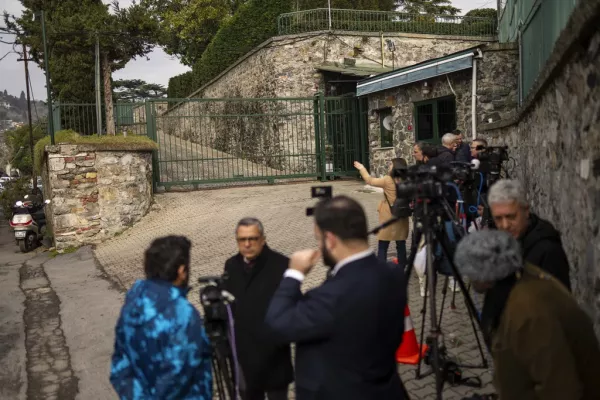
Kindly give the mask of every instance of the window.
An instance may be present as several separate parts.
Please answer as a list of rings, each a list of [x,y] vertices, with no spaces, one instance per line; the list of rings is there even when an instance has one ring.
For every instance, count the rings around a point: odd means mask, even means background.
[[[456,129],[456,123],[457,119],[456,112],[456,103],[454,97],[446,97],[425,102],[415,103],[415,136],[416,141],[423,141],[435,143],[440,143],[443,135]]]
[[[380,121],[380,130],[381,140],[380,147],[393,147],[393,129],[392,112],[391,108],[387,108],[379,111]]]

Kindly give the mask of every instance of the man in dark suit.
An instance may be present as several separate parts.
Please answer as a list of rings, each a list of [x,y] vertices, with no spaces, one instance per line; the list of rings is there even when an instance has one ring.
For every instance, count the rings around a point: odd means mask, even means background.
[[[298,400],[398,400],[404,398],[402,385],[397,370],[395,352],[401,341],[404,328],[404,309],[406,302],[406,290],[402,269],[379,261],[369,248],[366,217],[363,208],[355,201],[343,195],[321,201],[315,209],[315,234],[321,250],[305,250],[295,253],[291,258],[290,265],[268,309],[266,321],[277,340],[283,343],[296,342],[296,391]],[[327,280],[319,287],[302,294],[300,288],[303,280],[321,257],[330,270]]]
[[[255,218],[244,218],[237,224],[236,233],[239,253],[228,260],[225,265],[225,272],[228,276],[223,288],[235,296],[234,312],[236,347],[244,381],[242,396],[244,400],[263,400],[266,394],[269,400],[287,400],[288,386],[293,380],[290,345],[273,343],[264,322],[267,309],[273,295],[276,290],[289,263],[289,259],[267,247],[263,224]]]

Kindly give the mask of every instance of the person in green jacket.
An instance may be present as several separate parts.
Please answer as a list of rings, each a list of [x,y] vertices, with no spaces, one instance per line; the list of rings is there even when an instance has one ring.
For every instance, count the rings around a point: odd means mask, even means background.
[[[490,349],[495,365],[494,384],[501,399],[538,400],[585,400],[600,399],[600,347],[590,318],[579,306],[567,289],[554,276],[533,265],[524,263],[519,242],[508,233],[500,231],[480,231],[469,235],[459,243],[455,256],[455,262],[461,274],[471,281],[475,290],[485,295],[481,321],[484,338]]]

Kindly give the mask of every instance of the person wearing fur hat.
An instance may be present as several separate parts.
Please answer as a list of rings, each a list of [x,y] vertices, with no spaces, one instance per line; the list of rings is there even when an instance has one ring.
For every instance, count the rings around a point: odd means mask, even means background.
[[[592,321],[564,286],[550,273],[523,261],[520,245],[514,237],[504,231],[488,230],[467,235],[459,244],[455,256],[455,263],[462,276],[470,281],[475,291],[485,294],[481,322],[484,338],[493,357],[495,368],[494,384],[501,399],[538,400],[585,400],[600,399],[600,347],[594,332]]]

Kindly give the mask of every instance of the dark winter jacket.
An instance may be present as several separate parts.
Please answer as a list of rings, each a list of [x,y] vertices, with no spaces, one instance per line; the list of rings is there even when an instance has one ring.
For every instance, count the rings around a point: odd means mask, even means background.
[[[538,217],[531,212],[530,217],[529,225],[526,231],[520,238],[523,254],[523,260],[539,267],[543,270],[553,275],[571,291],[569,275],[569,263],[561,242],[560,233],[555,229],[551,223]]]
[[[293,381],[294,374],[291,359],[291,350],[289,345],[275,344],[265,324],[265,316],[272,298],[280,283],[289,263],[289,259],[283,255],[265,246],[249,272],[245,272],[243,256],[238,254],[226,261],[225,272],[229,276],[223,288],[235,296],[235,301],[233,309],[234,315],[237,353],[248,391],[264,391],[284,389]]]
[[[168,399],[180,399],[211,400],[212,394],[211,348],[204,329],[201,317],[195,308],[186,298],[187,290],[174,286],[168,282],[159,280],[137,281],[127,294],[116,328],[115,346],[112,362],[110,381],[121,399],[131,400]]]
[[[455,153],[451,150],[441,145],[438,149],[438,153],[436,157],[429,162],[434,161],[435,165],[439,165],[447,167],[451,167],[451,162],[455,161]]]
[[[465,162],[470,163],[472,159],[470,148],[469,144],[463,141],[461,145],[459,146],[458,147],[455,153],[455,161]]]
[[[501,399],[520,400],[600,400],[600,350],[591,319],[562,284],[544,271],[532,265],[527,265],[519,278],[505,289],[494,286],[493,290],[508,291],[497,299],[501,316],[493,331],[491,353],[494,361],[495,373],[494,383]],[[488,303],[491,293],[487,293],[485,302]]]

